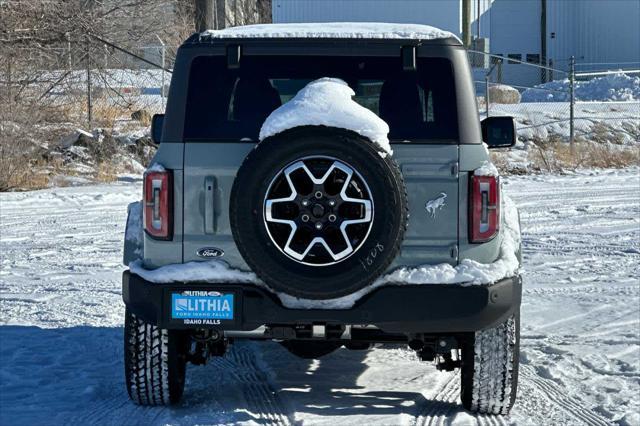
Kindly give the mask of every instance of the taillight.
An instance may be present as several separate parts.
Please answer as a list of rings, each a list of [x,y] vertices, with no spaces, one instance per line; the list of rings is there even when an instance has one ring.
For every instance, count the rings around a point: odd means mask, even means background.
[[[144,228],[148,235],[155,239],[162,239],[167,240],[172,238],[172,227],[173,223],[172,210],[172,175],[170,171],[153,171],[145,173],[144,182]]]
[[[495,176],[471,176],[470,187],[470,218],[469,222],[470,230],[469,234],[471,243],[479,243],[486,242],[494,238],[499,229],[500,219],[500,209],[499,178]]]

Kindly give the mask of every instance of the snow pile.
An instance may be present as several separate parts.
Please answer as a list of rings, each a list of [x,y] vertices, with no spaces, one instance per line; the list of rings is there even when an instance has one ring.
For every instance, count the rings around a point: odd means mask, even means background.
[[[161,173],[166,171],[166,169],[159,163],[155,162],[147,168],[146,172],[159,172]]]
[[[294,98],[278,108],[269,115],[262,126],[259,138],[263,140],[285,130],[307,125],[320,125],[341,128],[351,130],[369,139],[378,145],[387,153],[393,153],[387,135],[390,129],[385,121],[379,118],[376,114],[352,100],[355,93],[343,80],[332,78],[322,78],[311,82],[298,92]]]
[[[630,76],[620,72],[620,73],[594,78],[588,81],[575,81],[575,96],[578,101],[640,101],[640,76]],[[535,88],[525,90],[522,94],[522,102],[567,102],[570,100],[569,87],[570,83],[568,79],[549,82],[533,87]]]
[[[259,24],[227,28],[220,30],[208,30],[201,33],[201,37],[220,38],[346,38],[369,39],[411,39],[428,40],[452,38],[460,41],[453,33],[430,26],[417,24],[350,22],[335,22],[331,23],[299,23],[277,24]]]
[[[520,102],[521,96],[519,91],[513,87],[507,85],[501,84],[492,85],[489,89],[489,96],[490,102],[494,103],[507,104],[516,104]]]
[[[498,170],[497,169],[494,165],[494,164],[489,161],[484,161],[482,165],[478,168],[474,170],[473,174],[476,176],[499,176]]]
[[[144,268],[143,264],[141,260],[137,260],[129,264],[131,273],[138,275],[149,282],[160,283],[183,282],[227,283],[231,282],[238,283],[260,283],[255,274],[232,269],[226,263],[214,260],[199,262],[190,262],[182,264],[172,264],[164,266],[151,270]]]

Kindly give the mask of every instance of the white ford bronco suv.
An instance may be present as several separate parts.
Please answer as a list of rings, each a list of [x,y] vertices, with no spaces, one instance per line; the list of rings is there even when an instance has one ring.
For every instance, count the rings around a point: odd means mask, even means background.
[[[175,404],[183,394],[186,363],[202,364],[211,356],[223,356],[229,344],[238,339],[276,340],[299,357],[317,358],[342,347],[360,351],[374,344],[407,344],[421,360],[434,362],[441,370],[461,369],[461,404],[473,413],[507,414],[514,403],[518,378],[519,316],[521,296],[519,219],[512,202],[501,193],[499,175],[489,160],[487,148],[506,148],[516,143],[513,118],[491,116],[480,123],[466,50],[454,35],[425,25],[335,24],[255,25],[194,34],[178,49],[165,114],[153,117],[152,137],[160,147],[144,177],[143,201],[129,207],[124,257],[123,298],[126,305],[125,336],[125,369],[128,394],[139,405]]]

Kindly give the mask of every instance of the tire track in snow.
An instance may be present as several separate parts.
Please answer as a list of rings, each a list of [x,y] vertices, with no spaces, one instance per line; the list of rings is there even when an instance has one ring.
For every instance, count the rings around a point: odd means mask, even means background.
[[[549,295],[554,294],[573,294],[578,293],[582,294],[587,293],[597,294],[604,293],[610,293],[613,295],[638,295],[640,292],[640,288],[637,286],[612,286],[610,287],[598,285],[572,285],[569,287],[543,287],[523,289],[523,294]]]
[[[578,400],[570,396],[553,381],[541,377],[529,366],[520,365],[520,373],[522,377],[531,383],[541,391],[543,395],[565,412],[574,418],[581,421],[590,426],[604,426],[613,424],[608,420],[586,407]]]
[[[457,371],[452,373],[451,377],[435,395],[431,399],[427,401],[421,413],[417,416],[415,426],[443,426],[448,424],[451,416],[457,412],[463,411],[460,401],[460,373]],[[475,419],[480,426],[503,426],[507,424],[503,416],[483,415],[476,415]]]
[[[256,353],[256,347],[252,344],[243,344],[234,346],[224,357],[217,357],[213,359],[213,363],[233,375],[243,385],[243,390],[250,412],[267,421],[267,425],[289,425],[293,424],[286,412],[285,405],[280,399],[277,392],[270,383],[267,374],[259,364]]]
[[[454,409],[453,404],[457,403],[460,385],[459,372],[453,372],[448,380],[432,398],[428,399],[425,403],[426,404],[421,410],[415,421],[415,426],[426,426],[442,424],[447,417]]]

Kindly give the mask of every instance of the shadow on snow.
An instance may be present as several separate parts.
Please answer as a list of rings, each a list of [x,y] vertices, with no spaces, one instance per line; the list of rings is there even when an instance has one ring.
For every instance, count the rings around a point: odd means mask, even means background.
[[[303,360],[292,355],[275,342],[238,342],[222,359],[215,359],[206,366],[188,366],[186,390],[182,402],[174,407],[139,407],[129,401],[124,385],[122,328],[94,327],[85,326],[51,329],[27,326],[1,326],[0,331],[0,424],[156,424],[169,422],[173,424],[253,422],[259,424],[272,424],[274,415],[293,420],[293,412],[324,416],[416,414],[429,404],[419,392],[371,391],[357,385],[358,379],[367,368],[364,361],[368,351],[340,350],[319,360]],[[451,404],[439,402],[438,406],[443,412],[451,412]]]

